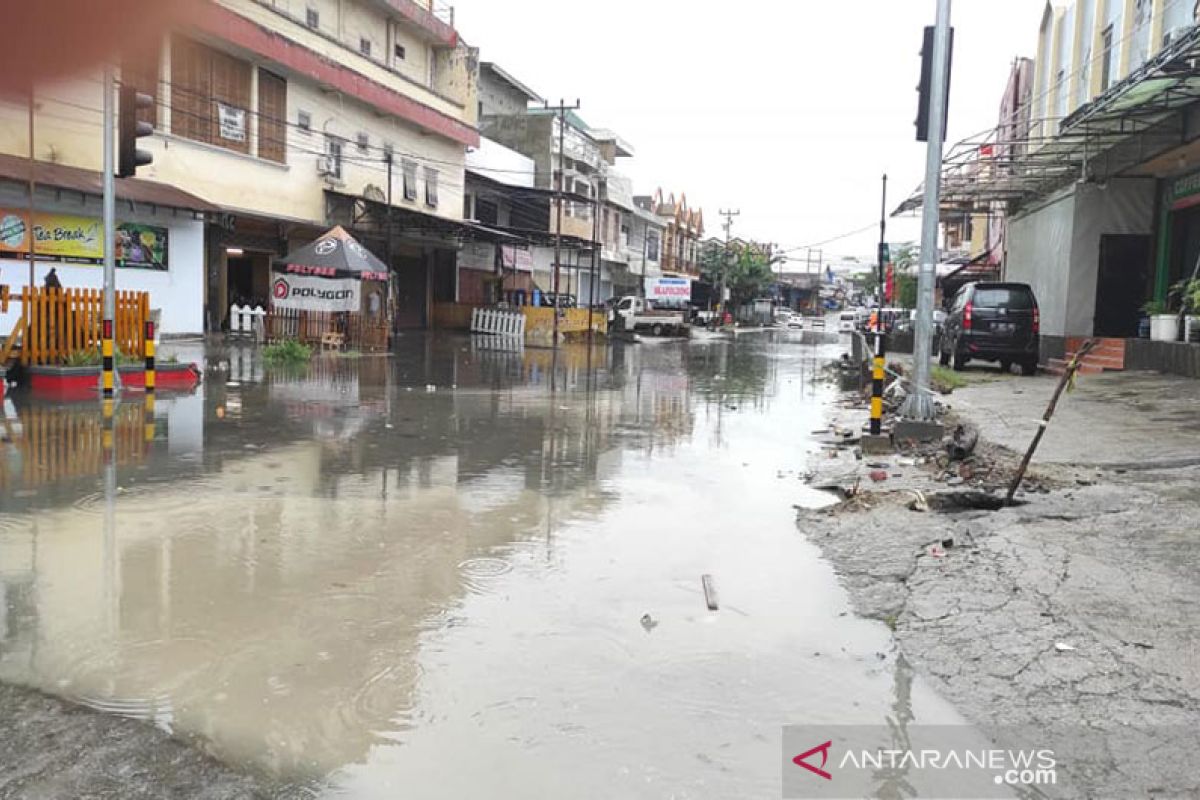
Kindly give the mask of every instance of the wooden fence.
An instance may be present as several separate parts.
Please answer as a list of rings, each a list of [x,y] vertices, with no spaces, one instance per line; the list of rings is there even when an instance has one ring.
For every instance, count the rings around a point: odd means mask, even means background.
[[[388,339],[388,324],[385,316],[371,317],[365,314],[342,312],[318,312],[270,308],[265,317],[265,335],[268,342],[295,340],[319,348],[328,333],[342,334],[343,347],[353,350],[374,351],[387,349]]]
[[[62,364],[72,353],[100,351],[103,311],[103,291],[95,289],[22,288],[20,293],[21,317],[0,347],[0,365],[7,363],[14,353],[18,353],[21,365]],[[145,322],[149,317],[149,292],[117,291],[114,339],[117,350],[127,355],[139,357],[144,353]],[[4,299],[11,303],[15,296]]]
[[[0,408],[0,431],[21,456],[14,459],[0,459],[0,490],[31,488],[64,480],[100,475],[105,465],[106,455],[103,444],[103,435],[107,425],[98,406],[93,404],[78,404],[70,406],[51,406],[38,404],[18,408],[17,418],[7,417]],[[143,463],[151,445],[146,426],[153,425],[154,415],[142,403],[120,403],[115,407],[113,424],[113,456],[119,467]]]

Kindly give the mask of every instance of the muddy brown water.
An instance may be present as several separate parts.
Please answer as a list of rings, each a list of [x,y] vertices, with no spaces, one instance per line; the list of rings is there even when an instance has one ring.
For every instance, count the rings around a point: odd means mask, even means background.
[[[115,468],[106,468],[101,411],[92,403],[49,406],[18,395],[5,401],[0,449],[0,679],[49,691],[106,712],[144,719],[280,786],[340,797],[758,797],[779,795],[781,726],[788,723],[884,723],[902,707],[922,721],[958,721],[956,714],[919,681],[900,695],[888,629],[854,616],[834,573],[796,527],[793,506],[823,502],[800,479],[834,390],[821,382],[821,365],[840,351],[759,335],[755,340],[657,343],[609,349],[511,352],[465,338],[417,338],[391,356],[323,361],[301,372],[267,370],[250,350],[210,356],[205,383],[196,395],[122,401],[112,422]],[[701,574],[713,575],[721,610],[708,611],[701,586]]]

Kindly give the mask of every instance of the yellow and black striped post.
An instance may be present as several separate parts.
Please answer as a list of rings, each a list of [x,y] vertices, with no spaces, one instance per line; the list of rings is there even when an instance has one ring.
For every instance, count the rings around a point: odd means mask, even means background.
[[[102,398],[111,399],[114,393],[114,356],[113,323],[112,319],[105,319],[103,323],[101,348],[102,354]]]
[[[102,401],[102,446],[103,458],[106,465],[111,464],[114,456],[114,436],[113,431],[114,409],[114,400],[110,397],[105,397]]]
[[[148,395],[154,395],[156,384],[154,327],[154,321],[148,320],[145,323],[144,349],[145,367],[144,382],[145,390]]]
[[[884,335],[882,329],[882,320],[878,320],[875,331],[872,379],[872,394],[870,406],[870,434],[874,436],[881,436],[881,423],[883,407],[884,369]]]

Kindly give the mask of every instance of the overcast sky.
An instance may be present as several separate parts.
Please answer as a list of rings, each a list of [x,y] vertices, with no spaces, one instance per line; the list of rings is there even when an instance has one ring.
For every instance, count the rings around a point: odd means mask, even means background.
[[[719,209],[739,208],[733,233],[790,247],[812,244],[878,222],[880,174],[889,173],[889,210],[915,189],[924,172],[925,147],[913,139],[922,27],[934,23],[935,0],[612,0],[586,5],[553,0],[446,0],[456,7],[456,25],[468,43],[552,102],[581,100],[581,116],[592,126],[613,129],[633,145],[637,155],[620,166],[634,178],[636,193],[681,191],[704,209],[707,235],[721,234]],[[958,0],[951,11],[955,34],[949,137],[952,142],[996,125],[1001,94],[1014,56],[1033,56],[1044,0]],[[826,255],[872,255],[877,228],[823,247]],[[889,220],[889,241],[918,239],[917,219]]]

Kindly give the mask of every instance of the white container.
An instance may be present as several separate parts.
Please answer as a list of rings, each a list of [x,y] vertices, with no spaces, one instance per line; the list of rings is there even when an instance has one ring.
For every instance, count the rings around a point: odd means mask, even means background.
[[[1200,316],[1196,315],[1187,315],[1185,318],[1185,328],[1184,341],[1192,343],[1200,343]]]
[[[1150,317],[1150,337],[1152,341],[1176,341],[1179,337],[1179,329],[1178,316],[1174,314],[1155,314]]]

